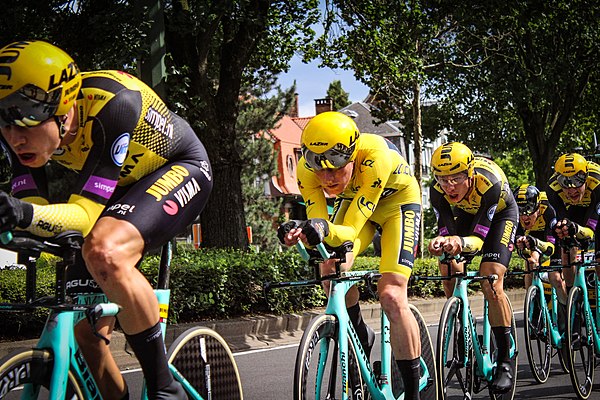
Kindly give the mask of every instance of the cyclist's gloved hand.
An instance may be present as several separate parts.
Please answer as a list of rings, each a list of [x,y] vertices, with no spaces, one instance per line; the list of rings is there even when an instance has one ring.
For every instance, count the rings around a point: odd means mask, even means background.
[[[542,253],[538,250],[538,242],[536,238],[529,235],[526,235],[525,237],[527,250],[528,249],[532,251],[537,251],[538,253]]]
[[[277,232],[277,235],[279,239],[282,244],[285,244],[285,236],[293,229],[299,228],[303,221],[297,220],[290,220],[280,225]]]
[[[565,218],[555,223],[553,230],[555,235],[560,239],[566,238],[570,238],[574,237],[577,232],[577,224],[572,221],[566,218]]]
[[[307,242],[310,246],[315,246],[322,242],[329,234],[329,228],[327,220],[319,218],[313,218],[305,221],[300,227],[305,235]]]
[[[25,202],[13,197],[2,191],[0,191],[0,232],[10,231],[16,227],[25,228],[31,223],[33,216],[33,206],[29,203]]]

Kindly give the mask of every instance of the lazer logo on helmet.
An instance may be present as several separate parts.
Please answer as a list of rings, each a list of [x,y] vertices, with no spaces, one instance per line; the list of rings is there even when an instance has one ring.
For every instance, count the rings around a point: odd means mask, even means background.
[[[58,87],[62,84],[71,80],[76,77],[79,72],[77,65],[74,63],[69,63],[67,68],[63,69],[60,76],[56,82],[56,75],[51,75],[49,81],[48,87],[48,91],[52,90]]]
[[[326,142],[311,142],[310,145],[313,146],[326,146],[329,144]]]

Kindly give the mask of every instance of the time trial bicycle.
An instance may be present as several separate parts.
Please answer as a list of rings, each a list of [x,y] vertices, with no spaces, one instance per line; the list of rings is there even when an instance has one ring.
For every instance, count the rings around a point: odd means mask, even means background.
[[[566,342],[566,320],[565,322],[564,332],[560,332],[558,320],[558,309],[559,305],[556,290],[553,286],[543,280],[542,276],[562,270],[562,265],[550,265],[549,260],[540,266],[530,268],[526,271],[511,271],[506,275],[519,275],[532,274],[532,285],[527,289],[524,302],[524,331],[526,351],[531,372],[537,383],[545,383],[550,375],[552,357],[557,354],[563,372],[569,373],[568,363],[569,357]],[[527,258],[519,253],[522,258]]]
[[[471,399],[473,392],[478,393],[488,387],[491,400],[512,400],[516,391],[517,375],[517,331],[512,306],[507,298],[511,313],[511,343],[509,354],[514,375],[512,388],[507,392],[502,394],[494,393],[490,385],[493,379],[496,362],[495,345],[488,316],[488,302],[484,299],[483,306],[483,318],[481,334],[477,329],[477,323],[470,306],[468,295],[468,285],[472,282],[488,281],[493,289],[493,284],[498,278],[496,274],[479,276],[476,271],[467,271],[467,266],[471,261],[462,257],[451,257],[446,254],[441,258],[440,262],[448,264],[455,260],[464,264],[464,272],[454,273],[432,279],[455,279],[455,284],[452,296],[447,299],[440,316],[436,352],[440,394],[440,400],[453,399]]]
[[[70,302],[65,289],[65,270],[73,265],[83,242],[81,232],[68,231],[51,238],[40,238],[24,232],[16,232],[11,235],[3,234],[3,243],[0,247],[17,252],[26,265],[26,301],[22,303],[0,303],[0,312],[31,311],[41,308],[49,309],[49,315],[38,343],[32,348],[16,350],[0,360],[0,399],[36,399],[40,398],[56,400],[69,399],[101,399],[100,392],[75,339],[73,328],[83,314],[95,331],[95,323],[103,316],[115,316],[119,310],[118,305],[106,302],[106,296],[99,294],[77,295],[77,302]],[[238,369],[230,349],[224,339],[213,330],[203,327],[193,327],[181,334],[171,345],[167,354],[170,369],[175,379],[181,383],[191,399],[201,400],[216,399],[227,400],[244,398]],[[36,261],[42,252],[60,257],[56,267],[55,296],[36,298]],[[157,288],[155,292],[159,301],[162,330],[165,334],[170,293],[168,286],[172,248],[170,242],[162,247]],[[142,399],[147,398],[145,389],[142,389]],[[98,303],[98,297],[104,298]]]
[[[597,361],[600,357],[600,318],[598,311],[600,304],[600,291],[598,278],[593,269],[599,265],[594,259],[593,253],[587,252],[589,241],[574,240],[562,245],[566,249],[577,248],[580,258],[566,267],[575,267],[574,285],[569,292],[567,307],[568,320],[567,325],[567,339],[566,343],[569,356],[570,376],[573,387],[578,398],[587,400],[591,395],[593,387],[595,369]],[[590,290],[594,290],[594,309],[590,300]]]
[[[381,310],[381,361],[376,361],[371,365],[346,311],[345,295],[352,286],[364,281],[370,287],[381,275],[376,271],[356,271],[340,272],[340,265],[345,262],[346,252],[351,251],[351,247],[342,247],[329,252],[322,243],[314,250],[308,250],[300,243],[298,248],[303,257],[314,269],[315,278],[303,281],[268,283],[266,289],[320,285],[325,281],[331,282],[331,288],[325,312],[313,318],[304,332],[297,353],[294,372],[293,399],[297,400],[322,399],[362,399],[387,400],[403,398],[403,383],[394,361],[390,341],[390,326],[387,316]],[[421,400],[437,400],[435,365],[432,343],[425,321],[417,308],[411,305],[410,308],[417,321],[420,330],[421,350],[421,375],[419,386]],[[318,264],[330,258],[337,259],[335,273],[322,276]]]

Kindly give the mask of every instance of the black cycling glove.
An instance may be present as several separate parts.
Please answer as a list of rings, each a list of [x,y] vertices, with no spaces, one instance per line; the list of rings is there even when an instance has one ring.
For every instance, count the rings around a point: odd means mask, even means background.
[[[303,222],[304,221],[296,220],[290,220],[280,225],[277,232],[277,235],[279,239],[282,244],[286,244],[284,239],[286,234],[291,230],[300,227],[300,226]]]
[[[310,246],[315,246],[322,242],[329,234],[329,228],[327,220],[320,218],[315,218],[304,221],[300,227],[302,231],[306,236],[307,241]]]
[[[24,202],[16,198],[11,196],[0,190],[0,232],[10,231],[16,227],[25,228],[29,226],[33,217],[33,207],[30,203]]]
[[[554,233],[558,238],[558,232],[560,232],[564,235],[565,234],[564,229],[566,226],[567,230],[567,236],[573,238],[574,238],[578,230],[577,224],[570,220],[566,218],[564,218],[556,223],[553,229]]]

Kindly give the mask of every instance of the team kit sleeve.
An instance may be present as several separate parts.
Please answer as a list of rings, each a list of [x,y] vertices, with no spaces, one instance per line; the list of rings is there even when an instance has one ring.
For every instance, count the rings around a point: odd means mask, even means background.
[[[304,158],[301,158],[299,164],[297,176],[297,183],[301,194],[304,200],[308,218],[317,218],[328,219],[327,202],[319,180],[315,173],[310,170],[306,165]]]
[[[361,186],[355,195],[346,212],[342,224],[337,224],[329,223],[330,233],[325,240],[327,244],[334,246],[338,246],[347,241],[355,241],[363,227],[372,215],[380,199],[388,179],[394,168],[391,157],[386,157],[385,152],[375,152],[368,157],[374,162],[366,164],[362,163],[354,166],[354,174],[358,174],[356,181],[361,182]]]
[[[463,252],[474,253],[480,250],[489,232],[492,221],[497,209],[498,203],[501,196],[502,181],[498,181],[482,194],[479,208],[473,219],[470,231],[472,235],[463,237]]]
[[[454,217],[451,206],[442,193],[436,188],[436,184],[432,184],[430,187],[430,201],[437,219],[438,236],[449,236],[458,234],[455,226]]]
[[[139,108],[131,101],[131,97],[117,95],[103,108],[93,120],[87,122],[92,124],[92,145],[75,187],[67,203],[40,205],[33,204],[34,212],[32,222],[26,230],[41,236],[52,236],[67,230],[77,230],[82,232],[84,236],[88,234],[94,225],[117,186],[119,175],[133,131],[138,120]]]

